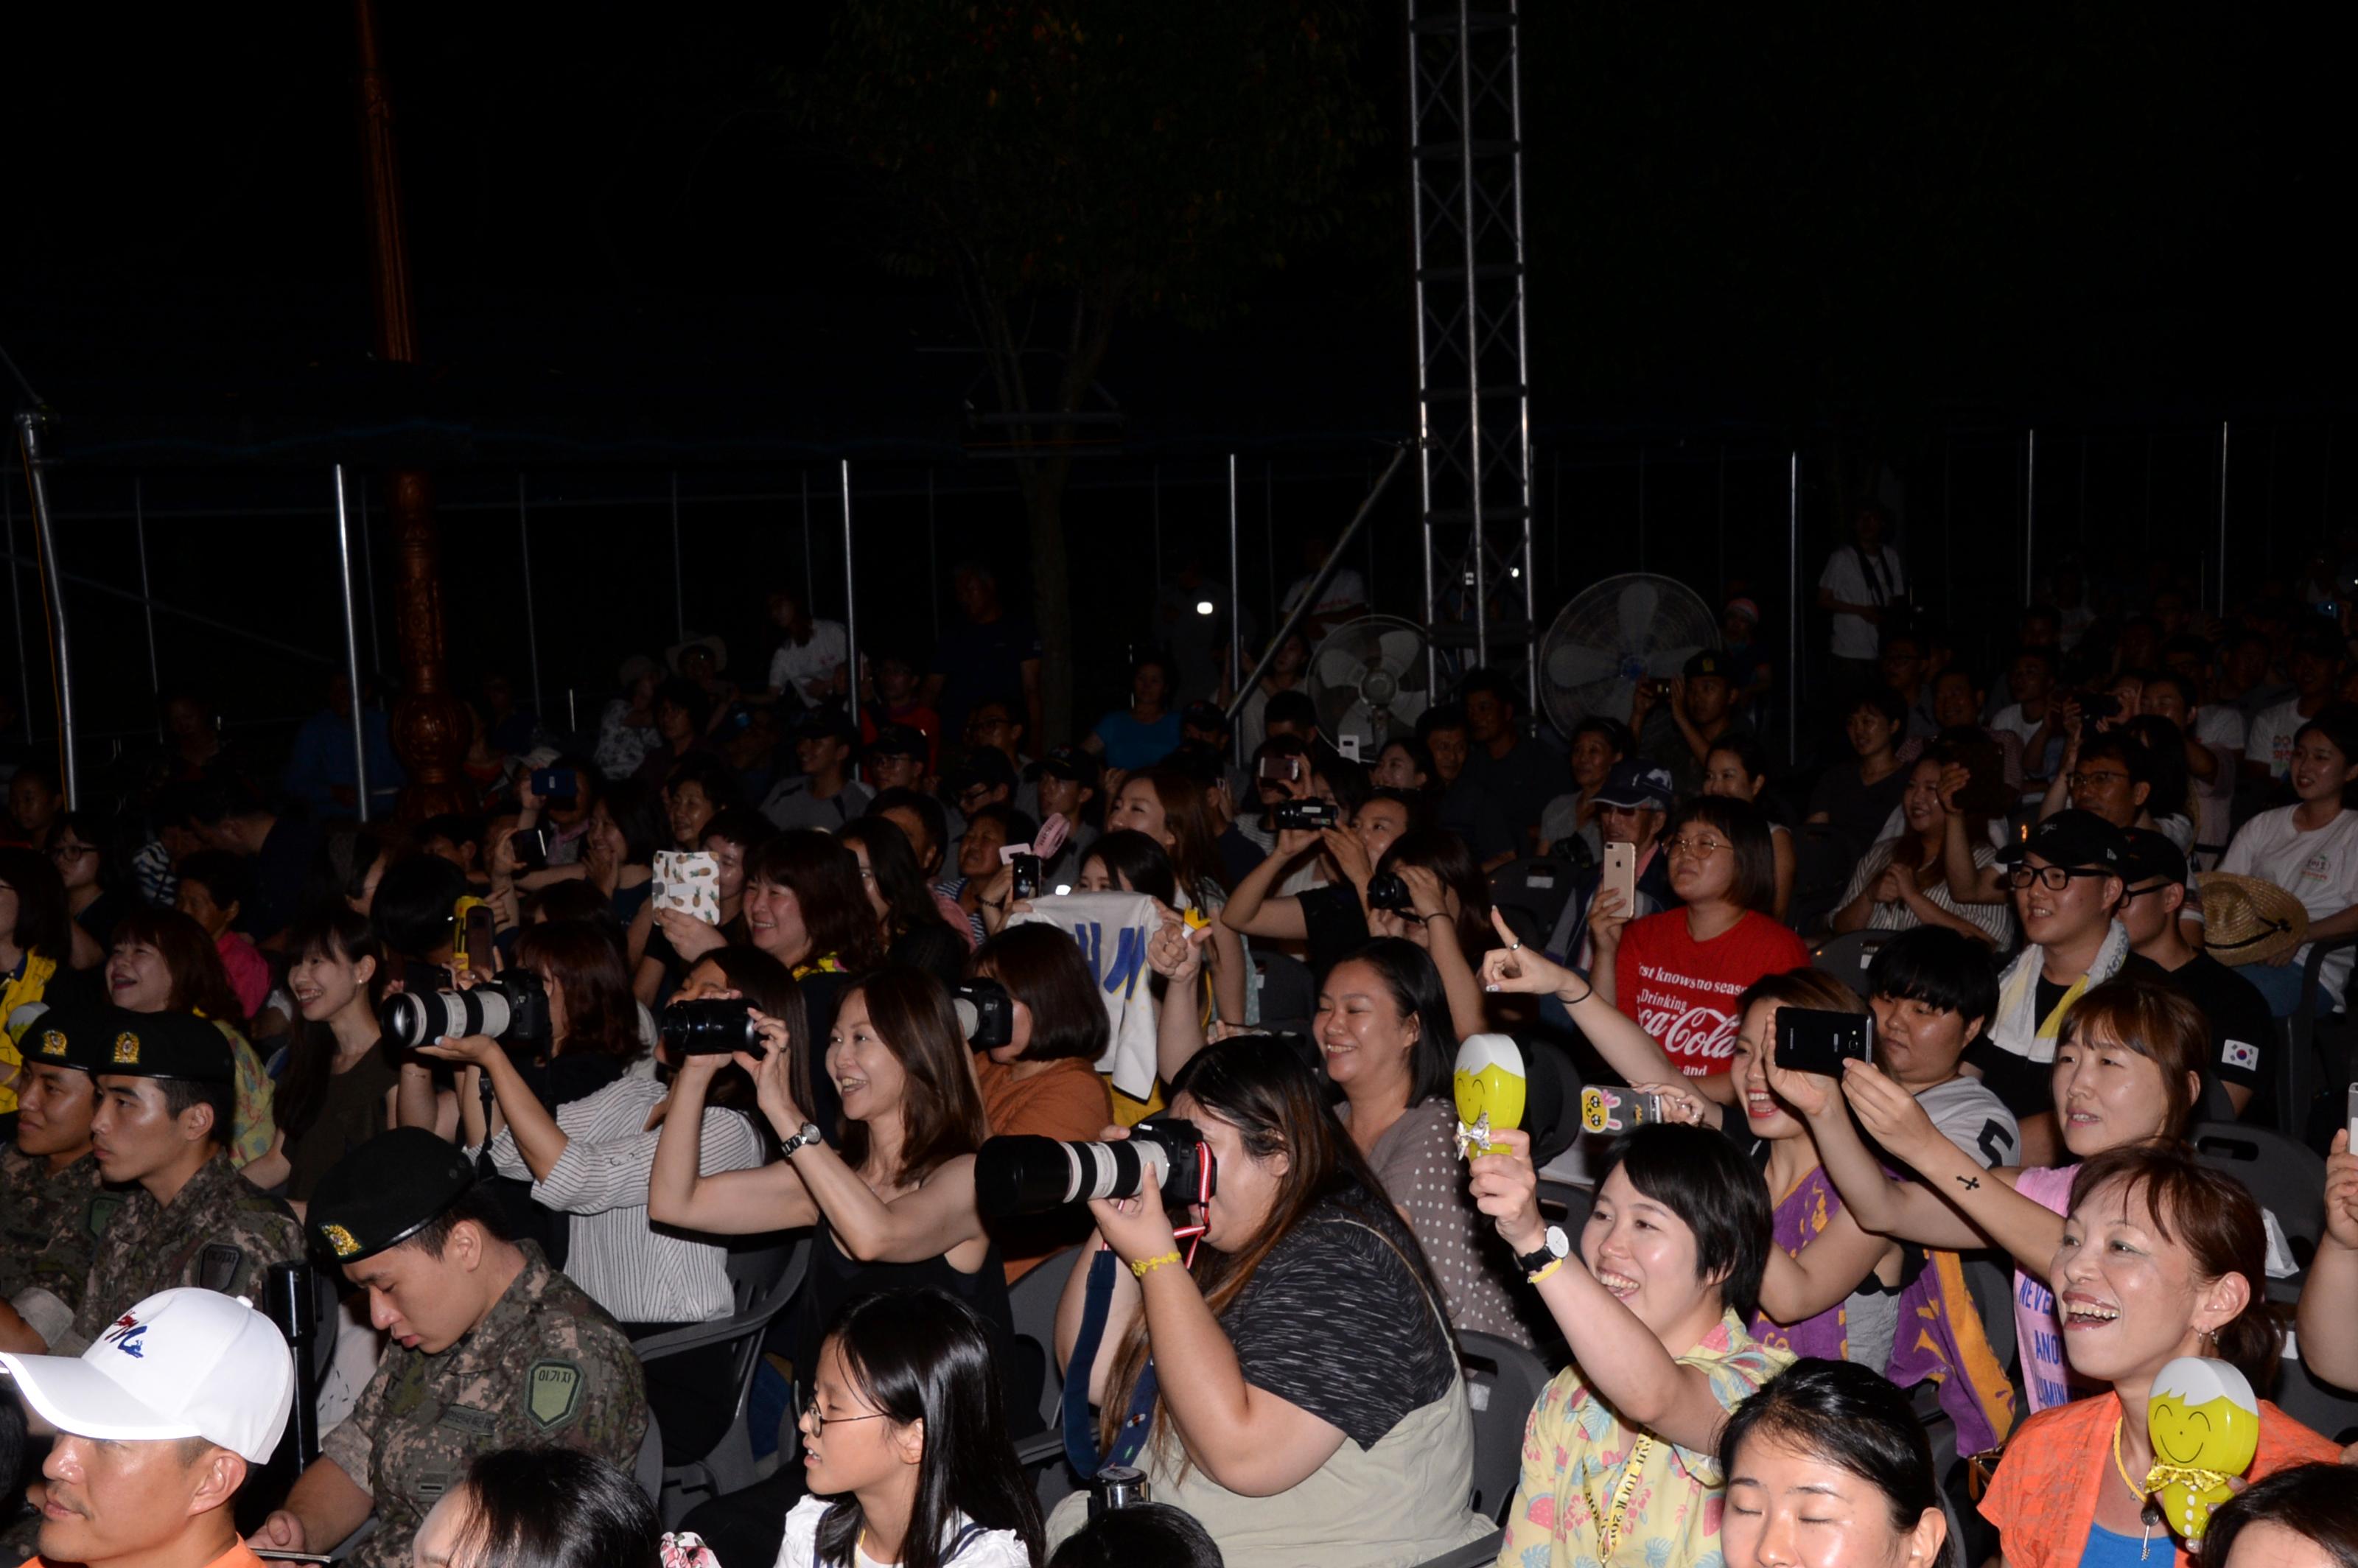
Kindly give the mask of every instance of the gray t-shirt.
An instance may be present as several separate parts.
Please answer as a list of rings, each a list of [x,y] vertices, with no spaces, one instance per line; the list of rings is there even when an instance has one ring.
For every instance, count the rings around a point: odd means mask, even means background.
[[[1985,1169],[2017,1164],[2019,1155],[2019,1132],[2016,1118],[1994,1092],[1976,1077],[1963,1075],[1920,1092],[1915,1098],[1942,1133]]]

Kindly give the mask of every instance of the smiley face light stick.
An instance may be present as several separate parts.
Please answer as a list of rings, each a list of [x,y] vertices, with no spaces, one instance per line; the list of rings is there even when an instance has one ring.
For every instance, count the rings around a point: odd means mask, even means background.
[[[2199,1543],[2207,1530],[2211,1511],[2232,1496],[2227,1479],[2247,1472],[2255,1458],[2259,1422],[2255,1394],[2243,1373],[2231,1364],[2215,1358],[2183,1357],[2168,1363],[2153,1385],[2147,1406],[2147,1426],[2155,1463],[2145,1482],[2148,1492],[2158,1496],[2169,1528],[2190,1545]]]

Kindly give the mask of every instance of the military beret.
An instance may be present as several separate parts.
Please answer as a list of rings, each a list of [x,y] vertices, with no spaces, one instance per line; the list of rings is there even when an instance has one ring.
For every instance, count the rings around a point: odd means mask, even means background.
[[[320,1180],[307,1208],[306,1225],[318,1245],[340,1265],[353,1262],[394,1247],[428,1226],[474,1185],[474,1167],[460,1149],[424,1128],[401,1128],[380,1134],[344,1155]]]
[[[114,1035],[119,1032],[118,1010],[104,1004],[68,1003],[41,1009],[26,1028],[18,1043],[19,1054],[26,1063],[69,1068],[93,1075],[112,1069],[106,1065]]]
[[[194,1013],[182,1011],[137,1012],[105,1005],[66,1025],[70,1052],[75,1031],[86,1033],[100,1056],[92,1071],[104,1075],[233,1084],[236,1065],[230,1042],[217,1026]]]

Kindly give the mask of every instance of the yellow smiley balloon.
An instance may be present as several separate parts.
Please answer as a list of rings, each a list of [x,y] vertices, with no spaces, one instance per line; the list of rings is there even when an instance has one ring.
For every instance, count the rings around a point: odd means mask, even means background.
[[[1455,1064],[1454,1088],[1463,1138],[1478,1125],[1489,1132],[1519,1128],[1525,1108],[1526,1088],[1525,1065],[1520,1051],[1512,1039],[1503,1034],[1486,1033],[1470,1036],[1462,1044]],[[1470,1153],[1503,1152],[1502,1145],[1485,1143],[1477,1147],[1469,1145]]]
[[[2226,1481],[2247,1471],[2255,1459],[2258,1435],[2257,1400],[2245,1377],[2230,1363],[2212,1358],[2189,1357],[2169,1362],[2154,1383],[2148,1399],[2147,1426],[2155,1460],[2147,1486],[2160,1500],[2169,1528],[2182,1540],[2198,1543],[2206,1532],[2212,1510],[2232,1496]]]

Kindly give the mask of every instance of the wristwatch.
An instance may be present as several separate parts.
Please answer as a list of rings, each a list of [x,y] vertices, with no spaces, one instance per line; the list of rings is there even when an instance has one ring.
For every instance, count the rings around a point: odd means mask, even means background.
[[[1546,1229],[1541,1246],[1534,1250],[1518,1255],[1516,1261],[1520,1269],[1527,1275],[1535,1273],[1569,1255],[1570,1246],[1566,1233],[1559,1227],[1551,1225]]]
[[[795,1135],[783,1141],[780,1147],[780,1159],[788,1159],[804,1146],[823,1145],[824,1141],[820,1129],[815,1122],[804,1122]]]

